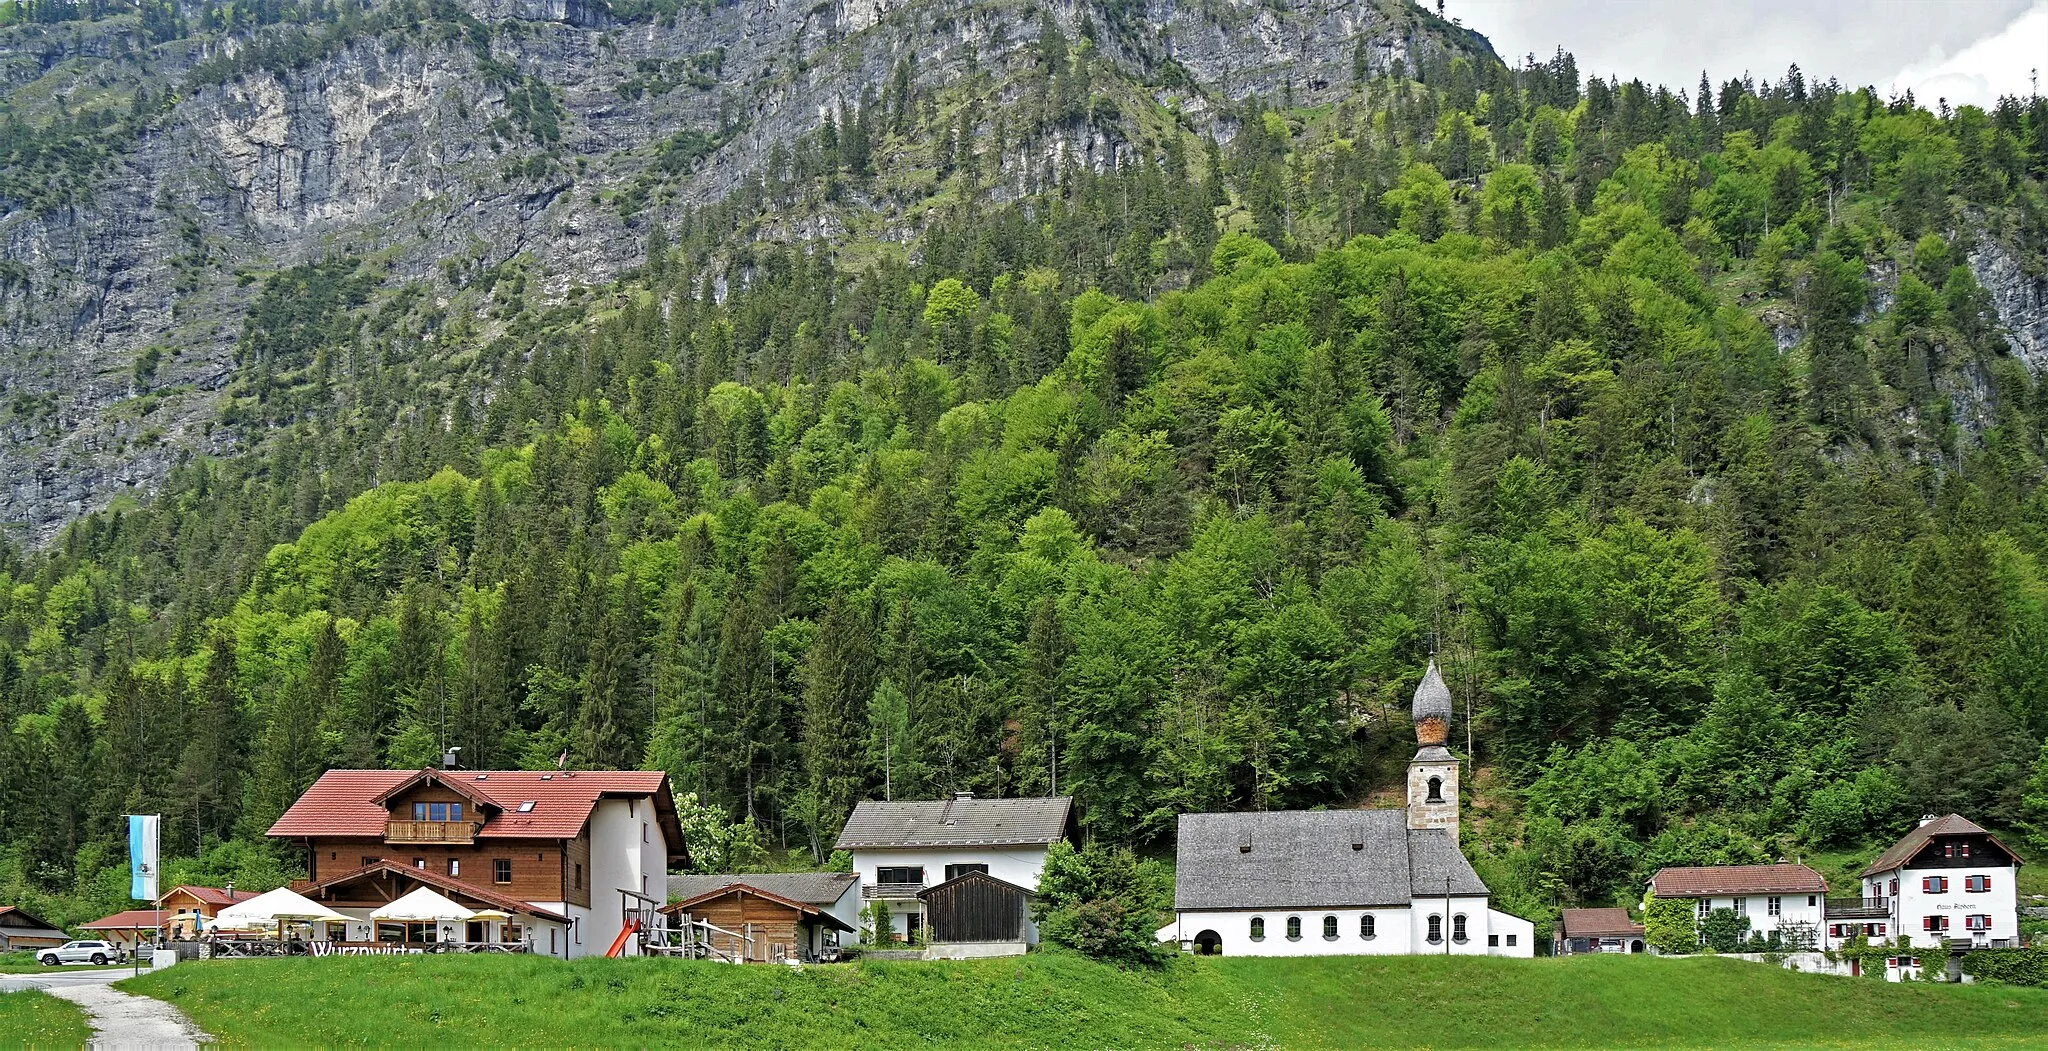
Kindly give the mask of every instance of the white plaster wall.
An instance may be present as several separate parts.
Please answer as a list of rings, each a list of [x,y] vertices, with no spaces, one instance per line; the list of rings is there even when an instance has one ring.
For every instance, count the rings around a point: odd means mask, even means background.
[[[642,894],[642,820],[651,820],[651,809],[643,799],[599,799],[587,826],[590,840],[590,908],[581,939],[586,952],[603,953],[623,927],[624,912],[620,889]],[[628,952],[638,948],[629,945]]]
[[[1897,922],[1893,933],[1908,935],[1916,947],[1939,947],[1944,939],[1973,937],[1962,917],[1975,912],[1991,916],[1991,925],[1985,936],[1992,939],[2018,938],[2016,875],[2010,866],[1987,866],[1982,868],[1898,869],[1899,895],[1893,911]],[[1949,890],[1942,894],[1927,894],[1921,890],[1923,877],[1942,876],[1949,880]],[[1923,917],[1930,915],[1948,916],[1951,922],[1947,932],[1928,932],[1923,929]],[[1967,877],[1977,875],[1991,877],[1991,891],[1972,894],[1964,890]],[[1888,886],[1892,873],[1884,873],[1869,884]]]
[[[1176,922],[1157,932],[1162,941],[1190,942],[1203,930],[1217,931],[1223,956],[1405,955],[1419,951],[1407,906],[1366,909],[1184,911],[1177,914]],[[1291,915],[1302,918],[1302,937],[1296,941],[1286,938],[1286,921]],[[1333,940],[1322,937],[1323,917],[1330,915],[1338,917],[1338,935]],[[1360,937],[1360,918],[1368,913],[1375,917],[1375,938]],[[1255,942],[1250,935],[1251,919],[1262,916],[1266,923],[1264,939]],[[1483,947],[1484,935],[1475,940]],[[1441,953],[1442,945],[1429,947]]]
[[[1486,944],[1485,953],[1489,955],[1532,959],[1535,954],[1535,939],[1533,922],[1488,907],[1486,911],[1487,937],[1481,940]],[[1490,944],[1494,935],[1499,937],[1499,945]]]
[[[1776,916],[1769,915],[1768,904],[1769,895],[1763,894],[1692,899],[1696,910],[1699,899],[1710,902],[1710,909],[1735,908],[1739,900],[1750,925],[1749,931],[1767,936],[1787,923],[1808,923],[1814,925],[1817,937],[1825,938],[1825,896],[1820,894],[1787,893],[1778,895],[1781,901],[1781,913]]]
[[[1423,896],[1414,899],[1411,912],[1414,951],[1419,954],[1482,955],[1487,954],[1486,935],[1488,899],[1481,897],[1452,897],[1447,912],[1445,898]],[[1432,915],[1444,916],[1442,927],[1443,941],[1435,944],[1428,941],[1428,918]],[[1453,917],[1461,913],[1467,917],[1467,939],[1462,944],[1452,940]]]

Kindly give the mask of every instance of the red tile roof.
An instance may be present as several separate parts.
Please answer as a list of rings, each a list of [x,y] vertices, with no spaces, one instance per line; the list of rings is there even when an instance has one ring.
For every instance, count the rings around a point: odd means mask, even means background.
[[[1827,889],[1826,881],[1818,872],[1802,864],[1782,863],[1778,864],[1693,867],[1671,867],[1660,870],[1651,881],[1650,892],[1659,898],[1692,898],[1731,895],[1779,893],[1803,893],[1824,894]]]
[[[465,789],[500,809],[486,818],[477,838],[571,839],[581,833],[600,797],[652,796],[673,857],[686,852],[665,773],[660,771],[425,771],[435,777],[460,778]],[[272,837],[344,836],[382,839],[390,813],[376,801],[392,789],[422,776],[422,770],[329,770],[268,829]],[[519,811],[526,801],[534,803],[529,812]]]
[[[1626,908],[1596,908],[1592,909],[1565,909],[1561,911],[1560,923],[1564,937],[1639,936],[1644,933],[1643,925],[1633,922]]]
[[[568,918],[550,909],[543,908],[498,892],[429,870],[381,859],[370,864],[338,874],[317,882],[300,882],[293,885],[294,891],[310,898],[317,898],[322,892],[352,881],[384,871],[425,884],[445,893],[462,895],[495,906],[504,911],[529,914],[566,923]]]
[[[136,909],[119,912],[78,926],[81,930],[143,930],[154,929],[165,923],[178,918],[175,914],[164,913],[151,909]]]
[[[1903,866],[1913,858],[1923,846],[1936,836],[1951,835],[1984,835],[2013,858],[2015,866],[2023,864],[2019,856],[1985,829],[1971,821],[1956,814],[1950,814],[1916,827],[1885,851],[1859,874],[1865,878]]]
[[[245,891],[233,894],[223,888],[208,887],[192,885],[179,885],[164,894],[160,901],[179,891],[184,891],[203,903],[225,907],[252,896],[257,892]]]

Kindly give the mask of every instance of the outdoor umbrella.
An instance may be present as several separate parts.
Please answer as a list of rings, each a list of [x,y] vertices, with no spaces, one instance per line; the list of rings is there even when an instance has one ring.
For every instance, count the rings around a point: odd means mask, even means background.
[[[478,914],[428,887],[421,887],[370,913],[371,920],[399,922],[465,921],[475,918]]]
[[[284,887],[260,894],[222,910],[215,918],[215,927],[230,929],[253,929],[276,925],[280,942],[284,941],[284,925],[288,922],[345,921],[350,918]]]

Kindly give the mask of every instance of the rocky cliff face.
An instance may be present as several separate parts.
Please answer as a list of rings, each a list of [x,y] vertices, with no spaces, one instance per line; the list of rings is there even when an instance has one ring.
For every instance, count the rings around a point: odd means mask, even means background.
[[[1969,264],[1979,284],[1985,288],[1996,310],[2010,351],[2037,375],[2048,373],[2048,275],[2028,272],[2016,255],[1997,242],[1986,242],[1969,256]]]
[[[34,114],[34,101],[63,100],[67,109],[122,87],[182,96],[96,172],[70,207],[0,200],[0,373],[0,519],[17,539],[44,541],[66,521],[129,490],[148,491],[180,456],[231,451],[255,438],[218,423],[253,274],[342,252],[375,258],[393,281],[432,277],[444,261],[482,267],[525,255],[550,293],[606,280],[642,259],[646,225],[683,205],[717,199],[758,168],[770,147],[817,129],[823,116],[879,92],[901,62],[927,91],[986,76],[998,104],[1018,95],[1005,79],[1028,65],[1046,16],[1073,40],[1091,32],[1111,71],[1229,138],[1221,103],[1284,90],[1310,102],[1350,89],[1355,54],[1381,66],[1433,47],[1486,47],[1482,39],[1430,19],[1400,0],[1150,0],[1141,13],[1074,2],[959,5],[931,0],[752,0],[686,9],[671,22],[620,23],[582,0],[467,0],[466,12],[488,32],[365,31],[309,62],[260,68],[194,87],[187,79],[200,64],[256,46],[262,37],[146,43],[132,19],[8,30],[0,41],[0,79],[12,110]],[[1033,145],[1047,160],[1110,167],[1144,145],[1130,126],[1059,127]],[[693,130],[719,144],[678,174],[653,170],[658,143]],[[644,210],[623,209],[611,198],[625,187],[657,187]],[[782,231],[799,237],[833,232],[833,216],[815,215]],[[1168,90],[1140,86],[1169,62],[1188,74]]]

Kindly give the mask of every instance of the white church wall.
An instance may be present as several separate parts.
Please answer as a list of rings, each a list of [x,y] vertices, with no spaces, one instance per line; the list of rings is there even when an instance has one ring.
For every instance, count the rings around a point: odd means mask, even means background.
[[[1382,908],[1185,911],[1177,914],[1176,922],[1157,932],[1161,941],[1177,942],[1191,949],[1205,930],[1217,933],[1221,955],[1268,956],[1393,955],[1413,953],[1412,930],[1407,907]],[[1300,920],[1299,937],[1289,937],[1288,919]],[[1263,937],[1253,937],[1254,920],[1264,920]],[[1325,936],[1326,918],[1335,920],[1335,936]],[[1372,916],[1372,935],[1366,936],[1362,919]]]

